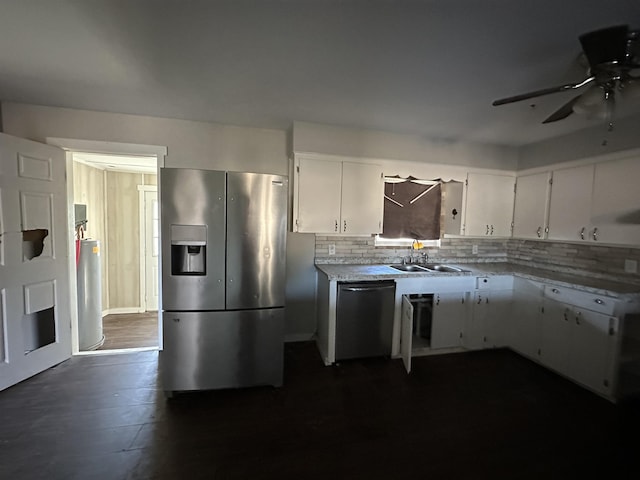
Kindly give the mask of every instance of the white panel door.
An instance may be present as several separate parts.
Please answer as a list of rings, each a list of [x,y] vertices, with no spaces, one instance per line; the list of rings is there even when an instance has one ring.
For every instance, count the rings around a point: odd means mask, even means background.
[[[599,242],[632,245],[640,245],[640,188],[638,188],[638,179],[640,179],[640,156],[630,158],[600,163],[595,165],[595,172],[592,209],[592,229],[590,233],[590,240]],[[597,228],[594,240],[594,228]]]
[[[590,231],[592,196],[594,169],[594,165],[575,167],[557,170],[553,172],[553,181],[550,200],[548,238],[556,240],[570,240],[575,241],[588,240]]]
[[[464,327],[468,303],[466,293],[462,292],[458,293],[434,293],[432,315],[431,348],[444,348],[461,346]]]
[[[159,289],[159,212],[157,196],[157,191],[144,191],[144,204],[145,226],[144,238],[145,246],[145,303],[146,311],[158,311]]]
[[[340,229],[340,224],[342,161],[319,160],[302,157],[299,160],[297,176],[297,216],[294,220],[296,231],[311,233],[338,233]]]
[[[341,232],[347,234],[370,234],[382,232],[382,224],[384,204],[384,181],[381,167],[377,165],[343,162],[342,181]]]
[[[546,238],[546,232],[550,190],[551,185],[550,180],[551,177],[549,172],[543,172],[543,173],[521,176],[517,178],[516,191],[515,196],[513,237],[518,238]]]
[[[69,246],[65,155],[61,149],[6,135],[0,133],[0,391],[69,358],[71,354],[71,331],[68,260]]]

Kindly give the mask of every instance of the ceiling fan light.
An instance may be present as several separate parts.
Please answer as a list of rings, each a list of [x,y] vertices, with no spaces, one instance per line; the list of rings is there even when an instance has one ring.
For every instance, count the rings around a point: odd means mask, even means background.
[[[604,104],[605,96],[603,89],[597,86],[589,89],[577,99],[573,106],[574,113],[592,116],[593,115],[604,115],[606,109]]]
[[[640,98],[640,80],[630,80],[625,82],[623,86],[620,90],[620,94],[625,100],[630,99],[635,99]]]

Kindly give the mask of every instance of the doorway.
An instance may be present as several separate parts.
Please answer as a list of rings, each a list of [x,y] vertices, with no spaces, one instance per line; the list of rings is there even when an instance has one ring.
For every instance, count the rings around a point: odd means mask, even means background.
[[[157,178],[158,164],[156,156],[123,155],[70,151],[73,174],[73,199],[76,228],[76,242],[81,244],[76,266],[79,283],[78,296],[78,354],[134,351],[159,349],[158,293],[159,289],[159,216],[157,196]],[[89,272],[100,286],[91,291],[83,274],[87,270],[81,260],[92,252],[99,271]],[[100,299],[98,311],[84,311],[84,305],[90,295]],[[97,337],[84,342],[86,331]],[[91,245],[91,252],[87,253],[85,245]],[[89,239],[98,240],[97,244],[89,243]]]

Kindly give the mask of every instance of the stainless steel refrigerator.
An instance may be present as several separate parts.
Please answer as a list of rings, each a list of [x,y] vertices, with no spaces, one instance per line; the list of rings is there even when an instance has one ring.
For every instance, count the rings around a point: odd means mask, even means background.
[[[164,347],[160,354],[160,365],[164,391],[170,396],[173,392],[267,385],[281,386],[283,374],[285,255],[288,185],[286,176],[188,169],[162,168],[160,174],[162,266],[162,308]]]

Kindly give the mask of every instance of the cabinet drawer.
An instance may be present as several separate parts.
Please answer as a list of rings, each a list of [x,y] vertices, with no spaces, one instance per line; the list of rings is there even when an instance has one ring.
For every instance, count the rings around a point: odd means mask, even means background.
[[[615,309],[616,301],[614,298],[564,287],[560,287],[549,285],[544,286],[544,296],[548,298],[578,307],[601,313],[608,315],[613,315]]]
[[[487,289],[504,290],[513,289],[513,276],[483,276],[481,277],[476,277],[476,289],[483,290]]]

